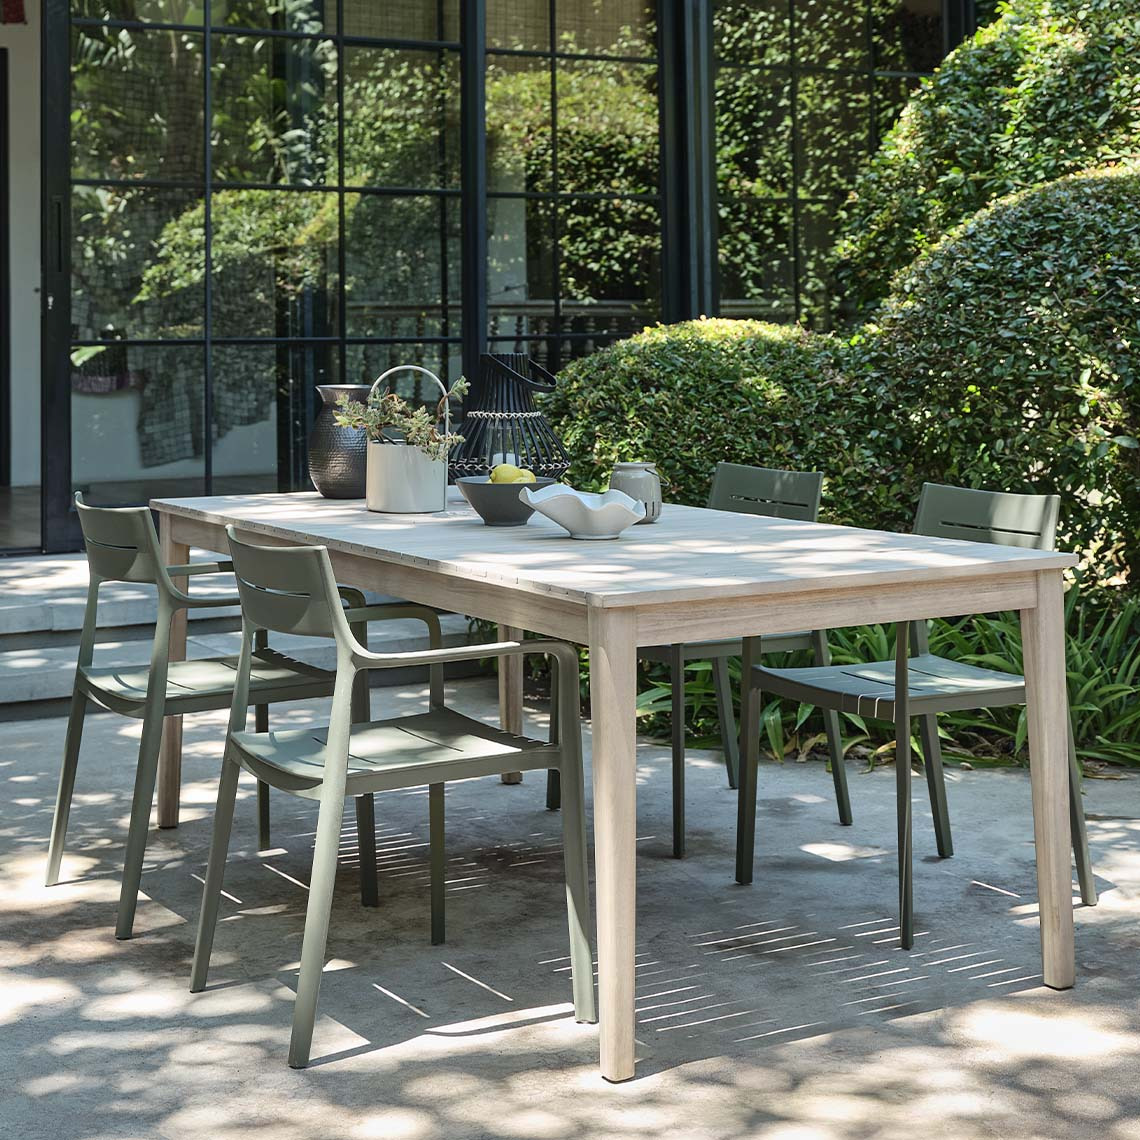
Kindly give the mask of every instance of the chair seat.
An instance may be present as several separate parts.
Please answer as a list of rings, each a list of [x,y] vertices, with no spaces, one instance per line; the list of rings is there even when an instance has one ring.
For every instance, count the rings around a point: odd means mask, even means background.
[[[227,708],[231,705],[238,659],[234,656],[170,662],[168,669],[166,695],[167,714]],[[250,683],[250,704],[282,700],[301,699],[331,694],[334,678],[331,672],[300,662],[267,647],[254,652]],[[147,666],[85,668],[82,672],[84,687],[92,697],[116,711],[130,715],[140,715],[146,698],[149,670]]]
[[[682,660],[702,660],[726,657],[739,657],[743,655],[743,644],[740,638],[682,643]],[[812,648],[811,631],[797,631],[787,633],[767,635],[761,639],[761,650],[763,654],[793,651]],[[642,659],[668,663],[670,645],[640,647],[637,652]]]
[[[753,669],[753,685],[763,692],[862,716],[891,721],[895,719],[895,665],[892,660],[864,664],[790,669],[776,669],[758,666]],[[1024,680],[1021,676],[973,666],[930,654],[909,658],[908,701],[911,714],[916,715],[1025,703]]]
[[[545,742],[510,734],[448,709],[436,709],[424,714],[354,725],[349,749],[347,795],[538,768],[559,768],[560,749]],[[307,729],[262,733],[239,732],[231,737],[243,766],[272,786],[317,799],[324,772],[323,759],[328,727],[322,726]]]

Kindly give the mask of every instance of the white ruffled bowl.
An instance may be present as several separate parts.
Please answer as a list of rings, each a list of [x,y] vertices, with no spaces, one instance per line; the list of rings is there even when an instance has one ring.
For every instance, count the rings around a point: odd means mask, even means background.
[[[536,491],[524,487],[520,496],[538,512],[566,529],[572,538],[582,540],[602,540],[619,538],[621,532],[645,518],[645,504],[618,490],[610,490],[601,494],[581,492],[561,484],[555,484]]]

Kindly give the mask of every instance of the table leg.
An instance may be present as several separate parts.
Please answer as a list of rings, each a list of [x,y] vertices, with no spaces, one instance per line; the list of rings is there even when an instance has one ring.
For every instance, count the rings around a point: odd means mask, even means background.
[[[516,656],[499,659],[499,701],[501,726],[504,731],[519,735],[523,733],[523,678],[524,658]],[[522,641],[523,630],[501,624],[498,628],[498,640],[503,641]],[[523,776],[521,772],[502,773],[503,784],[517,784],[522,782]]]
[[[182,745],[182,716],[167,716],[164,721],[157,776],[157,815],[159,828],[178,827]],[[161,555],[166,565],[186,564],[189,560],[189,546],[173,539],[171,533],[171,515],[159,513]],[[184,660],[186,653],[186,609],[178,609],[172,617],[169,644],[169,661]],[[174,579],[174,584],[183,590],[187,589],[187,578]]]
[[[600,1056],[602,1076],[613,1082],[634,1077],[635,1034],[636,772],[636,627],[634,614],[621,611],[591,610],[589,621],[590,683],[593,752],[593,785],[600,1018]]]
[[[1062,575],[1059,570],[1038,573],[1038,607],[1021,612],[1034,825],[1044,983],[1053,989],[1072,987],[1075,975],[1071,861],[1068,816],[1067,712]]]

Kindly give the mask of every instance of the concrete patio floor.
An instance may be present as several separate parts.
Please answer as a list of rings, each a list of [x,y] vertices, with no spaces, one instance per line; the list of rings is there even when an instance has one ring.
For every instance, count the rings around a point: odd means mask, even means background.
[[[0,1074],[0,1136],[14,1138],[347,1138],[707,1138],[1022,1137],[1140,1137],[1140,780],[1088,781],[1086,800],[1101,906],[1076,910],[1078,986],[1062,994],[1041,987],[1028,775],[1020,771],[951,772],[956,857],[938,861],[921,780],[915,782],[917,946],[908,954],[896,947],[893,776],[850,768],[856,826],[838,826],[823,765],[766,765],[761,772],[760,859],[752,888],[733,884],[734,802],[717,752],[690,754],[688,858],[671,859],[668,749],[644,742],[639,752],[638,1079],[610,1086],[597,1074],[597,1032],[570,1017],[558,816],[545,811],[541,779],[510,788],[491,780],[448,786],[448,943],[428,944],[426,792],[383,794],[376,805],[383,867],[379,910],[358,906],[353,815],[349,813],[311,1068],[294,1073],[285,1061],[317,805],[274,796],[275,849],[257,854],[253,786],[243,782],[209,991],[191,996],[187,983],[225,714],[187,718],[183,825],[152,834],[134,941],[116,943],[112,929],[139,726],[112,715],[89,715],[62,885],[45,890],[41,878],[65,722],[56,718],[0,724]],[[480,678],[451,688],[457,707],[494,717],[494,683]],[[377,691],[373,708],[412,710],[418,691]],[[295,705],[275,718],[302,723],[320,710]]]

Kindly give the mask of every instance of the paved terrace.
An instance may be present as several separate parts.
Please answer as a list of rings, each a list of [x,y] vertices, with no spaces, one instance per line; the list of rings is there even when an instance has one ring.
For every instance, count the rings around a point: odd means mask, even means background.
[[[209,991],[191,996],[187,983],[225,714],[187,718],[183,826],[152,834],[134,941],[116,943],[112,932],[139,726],[106,714],[88,716],[63,884],[48,891],[40,885],[64,726],[62,717],[0,723],[0,973],[0,1133],[23,1140],[402,1138],[822,1138],[1092,1137],[1127,1140],[1140,1135],[1140,780],[1088,781],[1086,797],[1101,906],[1076,912],[1078,987],[1063,994],[1041,988],[1028,779],[1023,771],[949,772],[957,856],[937,861],[921,781],[916,782],[916,949],[896,948],[893,774],[851,772],[856,826],[839,828],[822,764],[765,765],[761,773],[758,875],[751,889],[733,884],[734,805],[717,752],[691,753],[689,858],[670,859],[668,750],[644,741],[639,754],[639,1079],[610,1087],[596,1073],[596,1029],[574,1024],[569,1012],[558,815],[546,812],[539,779],[509,788],[494,780],[448,786],[449,943],[428,943],[427,794],[407,791],[377,797],[383,899],[379,911],[359,908],[350,811],[311,1069],[293,1073],[285,1060],[317,804],[274,795],[275,849],[257,854],[253,786],[243,784]],[[494,717],[494,682],[480,678],[450,686],[458,707]],[[417,690],[375,692],[374,708],[409,711],[421,701]],[[296,705],[276,718],[303,724],[320,710]],[[529,709],[531,726],[544,722],[544,709]]]

